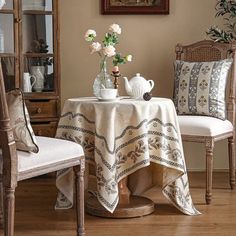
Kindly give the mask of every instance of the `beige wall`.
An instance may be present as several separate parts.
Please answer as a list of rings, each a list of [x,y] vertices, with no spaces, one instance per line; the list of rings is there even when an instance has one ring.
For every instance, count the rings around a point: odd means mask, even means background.
[[[96,30],[98,35],[98,40],[101,40],[108,27],[112,23],[118,23],[122,28],[122,32],[117,50],[125,54],[129,53],[133,55],[133,62],[125,65],[120,66],[121,73],[129,78],[133,76],[136,72],[140,72],[145,78],[155,80],[154,96],[171,97],[173,85],[173,71],[174,47],[177,42],[181,42],[186,44],[206,38],[205,33],[206,29],[211,25],[219,23],[219,19],[214,18],[215,12],[214,8],[216,0],[170,0],[170,15],[101,15],[99,11],[99,4],[100,0],[61,0],[61,63],[62,81],[61,85],[62,99],[62,104],[68,97],[88,96],[92,96],[92,85],[95,77],[99,70],[99,57],[96,55],[89,55],[88,44],[83,37],[87,29],[91,28]],[[184,144],[186,160],[189,169],[200,169],[204,168],[204,148],[200,145]],[[215,168],[220,169],[227,169],[227,162],[223,161],[225,158],[226,147],[225,143],[220,143],[215,150],[216,157],[215,162]],[[123,81],[121,81],[120,89],[122,94],[124,94],[123,85]]]

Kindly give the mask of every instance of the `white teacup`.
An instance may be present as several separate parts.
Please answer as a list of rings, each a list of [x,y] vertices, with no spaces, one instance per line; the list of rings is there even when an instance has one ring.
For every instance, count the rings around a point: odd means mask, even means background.
[[[103,99],[115,99],[117,96],[117,89],[107,88],[103,89],[100,89],[100,97]]]

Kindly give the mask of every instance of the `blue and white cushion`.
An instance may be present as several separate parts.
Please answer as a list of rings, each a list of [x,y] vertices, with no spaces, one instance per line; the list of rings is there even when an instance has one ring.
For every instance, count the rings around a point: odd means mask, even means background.
[[[224,59],[226,60],[207,62],[188,62],[177,60],[175,63],[175,81],[174,98],[174,102],[178,115],[203,115],[215,117],[224,120],[226,117],[226,110],[225,93],[227,81],[228,74],[232,63],[232,59]]]

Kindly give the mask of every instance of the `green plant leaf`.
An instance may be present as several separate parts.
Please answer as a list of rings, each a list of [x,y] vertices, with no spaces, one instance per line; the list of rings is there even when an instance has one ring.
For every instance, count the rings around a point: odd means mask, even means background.
[[[235,30],[236,20],[236,1],[234,0],[217,0],[217,2],[215,8],[217,12],[216,11],[215,17],[224,17],[223,19],[226,23],[224,24],[225,28],[224,29],[220,29],[217,27],[212,26],[206,33],[210,38],[211,39],[217,42],[222,42],[227,43],[232,42],[236,40],[236,34]]]

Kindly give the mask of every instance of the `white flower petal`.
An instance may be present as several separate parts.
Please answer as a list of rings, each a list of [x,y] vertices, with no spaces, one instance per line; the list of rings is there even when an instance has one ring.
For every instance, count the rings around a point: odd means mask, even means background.
[[[111,57],[115,55],[116,54],[115,50],[116,50],[114,46],[109,45],[109,46],[103,48],[103,51],[104,55],[108,56],[106,57]]]
[[[110,24],[109,30],[117,34],[121,34],[121,29],[119,25],[117,24],[112,24],[111,26]]]
[[[132,55],[127,55],[126,58],[127,61],[130,62],[132,61]]]
[[[92,41],[96,36],[96,31],[91,29],[87,30],[87,31],[84,36],[85,40],[88,41]]]
[[[101,49],[102,48],[100,43],[98,42],[94,42],[89,46],[91,55],[92,53],[100,51]]]

